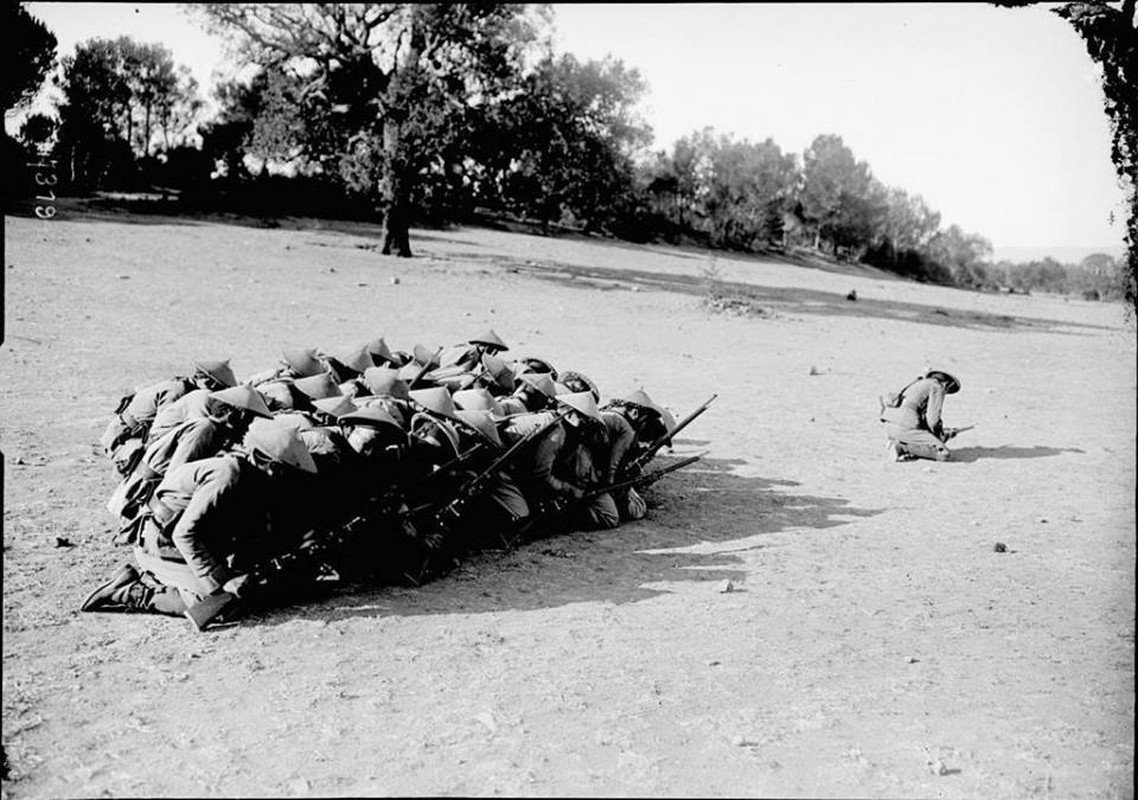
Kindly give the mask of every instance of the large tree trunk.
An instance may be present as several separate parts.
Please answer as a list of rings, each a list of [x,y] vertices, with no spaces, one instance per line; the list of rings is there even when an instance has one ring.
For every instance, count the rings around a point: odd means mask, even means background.
[[[384,122],[384,146],[386,166],[385,173],[379,184],[380,203],[383,209],[383,238],[382,255],[389,255],[393,253],[401,257],[413,257],[409,241],[410,208],[409,193],[410,188],[406,173],[406,160],[402,151],[400,123],[390,118]]]

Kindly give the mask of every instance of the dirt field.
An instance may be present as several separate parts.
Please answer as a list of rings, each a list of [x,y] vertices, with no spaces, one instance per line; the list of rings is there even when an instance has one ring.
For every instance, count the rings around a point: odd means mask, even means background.
[[[0,354],[0,438],[4,453],[3,742],[10,769],[3,797],[438,795],[600,796],[1133,797],[1136,351],[1119,306],[1043,297],[985,295],[909,283],[853,268],[806,268],[706,253],[466,229],[415,232],[413,261],[379,258],[374,227],[284,226],[275,229],[138,216],[5,219],[5,342]],[[231,357],[239,378],[274,364],[281,346],[349,347],[381,334],[395,347],[453,344],[491,325],[519,355],[537,355],[596,379],[606,397],[641,385],[680,416],[716,392],[719,399],[676,443],[676,455],[710,449],[706,460],[655,485],[648,519],[608,532],[561,536],[470,559],[455,573],[421,588],[355,588],[201,635],[172,617],[76,613],[83,596],[129,555],[109,545],[112,520],[103,506],[115,482],[95,443],[122,392],[181,372],[192,356]],[[956,463],[886,463],[876,397],[930,366],[958,374],[964,389],[946,402],[946,424],[978,426],[955,441]],[[751,314],[713,312],[703,304],[711,274],[731,307]]]

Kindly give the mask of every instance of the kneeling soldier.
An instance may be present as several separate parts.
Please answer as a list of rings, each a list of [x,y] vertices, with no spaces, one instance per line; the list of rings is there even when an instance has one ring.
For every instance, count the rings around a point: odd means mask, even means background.
[[[253,423],[246,435],[243,451],[187,463],[167,474],[156,490],[142,532],[142,542],[133,550],[137,565],[125,564],[114,577],[91,593],[80,607],[82,611],[125,611],[179,615],[208,596],[224,592],[241,597],[247,581],[245,576],[231,573],[227,558],[244,548],[241,539],[263,535],[269,479],[282,470],[295,469],[314,473],[316,465],[293,429],[266,420]]]
[[[940,461],[950,461],[951,453],[945,444],[951,436],[944,428],[941,416],[945,395],[957,393],[961,387],[959,380],[946,372],[934,370],[913,382],[891,399],[895,401],[896,405],[883,403],[881,421],[886,424],[888,458],[895,461],[903,461],[918,458]]]
[[[150,428],[160,410],[196,389],[215,391],[236,386],[236,378],[227,361],[194,360],[192,364],[193,370],[190,377],[177,377],[138,390],[122,398],[113,418],[99,441],[121,476],[128,475],[141,457]]]

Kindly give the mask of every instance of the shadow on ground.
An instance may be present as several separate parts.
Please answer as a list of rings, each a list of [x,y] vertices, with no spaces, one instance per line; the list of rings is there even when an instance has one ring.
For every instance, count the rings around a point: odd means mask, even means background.
[[[952,450],[952,460],[956,462],[970,463],[982,459],[1015,459],[1036,458],[1060,455],[1066,453],[1076,453],[1081,454],[1086,452],[1078,448],[1057,448],[1041,446],[1023,447],[1005,445],[998,447],[971,447]]]
[[[780,545],[766,539],[773,534],[793,529],[807,536],[848,523],[850,517],[871,517],[884,510],[852,508],[845,499],[793,493],[795,482],[734,474],[741,461],[705,459],[697,465],[669,475],[645,493],[650,507],[648,517],[613,530],[540,535],[512,550],[488,550],[469,554],[454,571],[418,588],[325,585],[327,594],[304,603],[262,611],[241,624],[277,625],[299,618],[332,621],[353,617],[408,616],[423,614],[476,613],[547,608],[577,603],[631,603],[649,599],[668,590],[648,587],[654,584],[741,580],[747,575],[741,552]]]

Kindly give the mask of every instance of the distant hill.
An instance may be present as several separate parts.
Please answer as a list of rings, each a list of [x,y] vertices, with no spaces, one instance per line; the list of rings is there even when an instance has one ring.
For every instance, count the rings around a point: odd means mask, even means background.
[[[1119,244],[1112,246],[1105,246],[1094,248],[1063,246],[1043,247],[993,246],[992,262],[1007,261],[1014,263],[1023,263],[1042,260],[1049,256],[1060,263],[1071,264],[1079,264],[1086,256],[1096,253],[1104,253],[1121,259],[1125,253],[1125,248]]]

